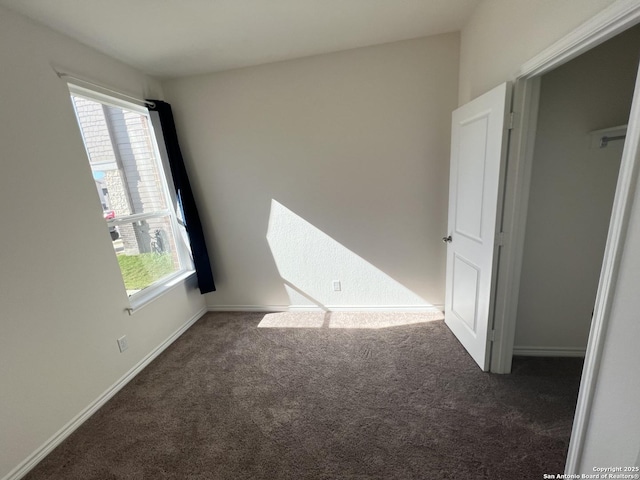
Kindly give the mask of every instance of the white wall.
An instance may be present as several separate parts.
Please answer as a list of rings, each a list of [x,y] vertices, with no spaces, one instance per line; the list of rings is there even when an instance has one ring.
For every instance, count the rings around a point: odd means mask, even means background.
[[[625,243],[609,327],[607,331],[600,370],[580,472],[592,473],[593,466],[613,466],[638,465],[640,454],[640,411],[637,406],[640,395],[640,377],[637,373],[637,367],[640,363],[640,349],[637,344],[640,334],[638,286],[640,282],[640,186],[638,184],[634,204],[630,214],[631,220]],[[460,76],[460,100],[461,104],[509,78],[522,64],[610,4],[611,0],[565,0],[561,2],[546,0],[483,0],[462,33]]]
[[[461,32],[461,39],[459,93],[459,105],[463,104],[507,80],[512,79],[522,64],[573,30],[614,1],[615,0],[482,0]]]
[[[194,189],[200,199],[207,237],[214,255],[218,291],[207,298],[211,306],[279,306],[300,305],[353,306],[423,306],[443,304],[445,249],[440,239],[446,230],[450,115],[456,104],[459,42],[457,34],[448,34],[208,75],[173,80],[162,84],[168,100],[173,105],[181,144],[194,177]],[[288,235],[277,226],[284,224],[274,216],[285,212],[291,229]],[[296,247],[313,233],[314,252]],[[333,292],[331,280],[342,280],[342,292]],[[270,239],[266,239],[270,220],[273,227]]]
[[[53,73],[52,64],[138,96],[154,96],[162,94],[157,83],[128,67],[6,10],[0,8],[0,190],[0,204],[3,226],[0,238],[0,479],[4,477],[37,450],[53,435],[203,308],[204,300],[193,287],[180,286],[130,317],[123,311],[128,302],[74,114],[66,85]],[[120,355],[116,341],[122,334],[129,338],[129,350]]]
[[[586,348],[618,175],[623,142],[611,142],[607,148],[591,148],[589,131],[626,124],[629,116],[640,48],[640,29],[635,28],[618,36],[543,76],[542,82],[525,240],[516,329],[515,347],[528,349],[551,348],[578,352]]]

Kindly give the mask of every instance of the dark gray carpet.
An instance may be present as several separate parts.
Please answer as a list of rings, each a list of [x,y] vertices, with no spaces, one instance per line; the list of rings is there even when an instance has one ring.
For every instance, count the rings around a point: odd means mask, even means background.
[[[442,321],[378,329],[334,329],[328,316],[324,320],[324,328],[256,328],[265,314],[219,313],[206,315],[43,461],[26,478],[30,480],[43,479],[393,479],[541,479],[544,473],[563,472],[582,363],[579,359],[514,359],[514,374],[503,376],[481,373]]]

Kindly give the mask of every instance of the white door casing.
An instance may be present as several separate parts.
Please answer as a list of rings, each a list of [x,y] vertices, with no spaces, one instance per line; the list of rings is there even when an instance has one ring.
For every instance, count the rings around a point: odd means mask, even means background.
[[[502,199],[503,181],[508,139],[507,120],[511,96],[511,84],[504,83],[454,111],[452,117],[452,134],[448,226],[448,235],[443,239],[447,244],[445,322],[483,371],[489,370],[490,360],[493,288],[499,247],[496,240],[500,227],[499,209]]]

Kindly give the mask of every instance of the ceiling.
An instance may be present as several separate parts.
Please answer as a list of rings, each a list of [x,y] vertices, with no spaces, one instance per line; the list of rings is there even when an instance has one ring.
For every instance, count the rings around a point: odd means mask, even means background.
[[[163,78],[213,72],[425,36],[460,30],[480,0],[107,0],[0,0],[1,5],[31,18],[149,74]]]

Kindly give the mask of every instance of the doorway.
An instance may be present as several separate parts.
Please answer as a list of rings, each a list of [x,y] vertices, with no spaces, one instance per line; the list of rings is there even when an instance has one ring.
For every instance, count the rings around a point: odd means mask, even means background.
[[[640,49],[640,26],[635,26],[540,77],[540,90],[524,241],[514,340],[514,355],[553,356],[584,356],[587,344],[602,265],[624,143],[624,133],[631,109]]]
[[[585,52],[595,48],[616,35],[627,31],[640,22],[640,4],[624,4],[619,2],[595,17],[523,65],[517,75],[513,102],[516,126],[512,133],[509,151],[510,163],[505,186],[505,198],[502,223],[506,246],[501,252],[498,287],[496,291],[494,326],[499,335],[492,352],[492,371],[505,374],[510,370],[516,326],[520,283],[527,219],[529,192],[531,183],[540,93],[541,77]],[[571,474],[577,473],[580,468],[600,366],[616,285],[632,203],[635,195],[640,161],[637,155],[640,149],[640,83],[636,77],[628,122],[628,126],[609,224],[588,343],[565,472]],[[637,67],[637,45],[630,50],[636,53],[635,63]]]

